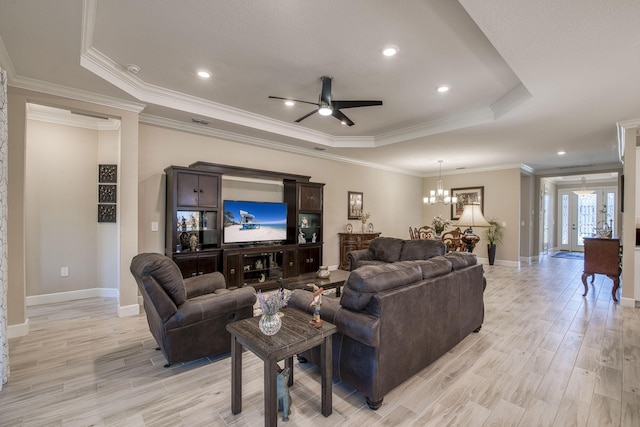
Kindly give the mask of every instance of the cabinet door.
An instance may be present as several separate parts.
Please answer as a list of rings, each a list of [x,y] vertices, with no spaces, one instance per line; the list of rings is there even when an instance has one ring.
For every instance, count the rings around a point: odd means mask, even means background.
[[[198,258],[198,274],[206,274],[218,271],[219,257],[217,254],[200,254]]]
[[[183,278],[192,277],[198,275],[198,255],[196,254],[174,256],[174,261],[178,266],[182,274]]]
[[[243,283],[242,260],[241,254],[233,254],[225,256],[225,275],[227,282],[227,287],[242,287]]]
[[[198,174],[181,173],[177,173],[177,206],[198,206],[199,194]]]
[[[313,186],[309,185],[301,184],[299,190],[299,209],[302,211],[322,211],[322,187],[318,186]]]
[[[299,273],[302,274],[314,272],[318,270],[321,262],[321,247],[315,246],[313,247],[308,247],[299,249]]]
[[[218,195],[219,177],[217,176],[199,175],[198,193],[199,197],[198,202],[199,206],[203,207],[216,208],[218,207]]]
[[[297,268],[298,262],[296,258],[297,254],[297,250],[287,250],[284,252],[283,269],[283,274],[285,278],[297,276]]]

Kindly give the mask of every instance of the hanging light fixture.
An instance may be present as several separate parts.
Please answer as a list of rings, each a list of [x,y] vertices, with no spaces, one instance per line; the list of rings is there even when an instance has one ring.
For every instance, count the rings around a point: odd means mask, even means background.
[[[595,190],[588,190],[586,187],[586,177],[582,175],[581,181],[581,185],[580,190],[577,190],[573,191],[575,194],[580,196],[582,195],[586,195],[593,194]]]
[[[424,197],[422,202],[432,204],[441,203],[446,205],[451,204],[457,203],[457,197],[449,197],[449,190],[444,190],[442,178],[441,174],[441,170],[442,160],[438,160],[439,164],[439,178],[437,181],[437,186],[436,190],[430,190],[430,197]]]

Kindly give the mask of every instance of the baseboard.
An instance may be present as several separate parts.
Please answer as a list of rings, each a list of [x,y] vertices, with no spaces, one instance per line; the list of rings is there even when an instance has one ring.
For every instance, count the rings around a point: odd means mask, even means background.
[[[136,304],[131,304],[133,305],[123,306],[119,306],[118,309],[118,317],[124,317],[135,316],[139,314],[140,314],[140,305]]]
[[[620,305],[624,307],[630,307],[635,308],[636,306],[636,300],[632,298],[622,297],[620,299]]]
[[[27,318],[25,322],[20,324],[14,325],[8,325],[7,330],[7,336],[9,339],[14,338],[25,336],[29,333],[29,319]]]
[[[31,306],[76,300],[97,297],[101,297],[118,298],[119,294],[118,289],[114,288],[93,288],[87,289],[55,293],[31,296],[26,296],[26,306]]]
[[[500,260],[497,259],[494,261],[494,265],[497,266],[513,267],[517,268],[521,266],[520,262],[518,261],[514,261]],[[478,263],[485,265],[489,265],[489,261],[488,258],[485,258],[477,257]]]

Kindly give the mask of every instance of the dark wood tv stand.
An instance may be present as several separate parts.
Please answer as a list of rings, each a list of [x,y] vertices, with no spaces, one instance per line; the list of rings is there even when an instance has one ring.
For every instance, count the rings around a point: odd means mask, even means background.
[[[201,162],[195,162],[188,167],[170,166],[165,169],[166,182],[165,253],[177,263],[184,277],[188,277],[218,271],[225,275],[228,287],[254,286],[258,289],[276,288],[279,280],[317,271],[322,263],[323,229],[323,192],[324,184],[311,182],[309,176]],[[283,202],[287,203],[287,225],[286,240],[281,244],[224,245],[222,241],[224,214],[222,187],[222,175],[283,181]]]

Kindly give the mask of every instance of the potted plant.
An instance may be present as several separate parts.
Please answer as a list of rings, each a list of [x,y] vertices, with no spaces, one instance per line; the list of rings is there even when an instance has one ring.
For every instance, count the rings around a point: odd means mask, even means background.
[[[501,243],[502,239],[503,227],[498,220],[494,219],[488,219],[489,227],[485,232],[485,236],[484,236],[488,243],[487,246],[488,248],[489,264],[494,266],[496,251],[497,244]]]

